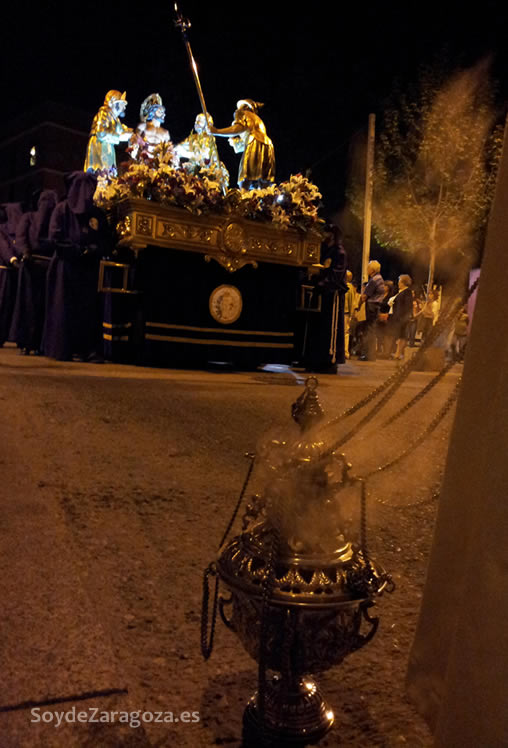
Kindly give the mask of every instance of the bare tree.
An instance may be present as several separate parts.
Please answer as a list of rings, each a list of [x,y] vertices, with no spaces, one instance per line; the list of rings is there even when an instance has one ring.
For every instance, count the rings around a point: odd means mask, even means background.
[[[373,224],[376,238],[382,245],[400,249],[422,257],[427,256],[429,261],[428,290],[433,285],[436,262],[445,257],[470,257],[480,230],[485,224],[495,183],[496,166],[500,150],[501,134],[494,126],[495,116],[492,91],[488,79],[488,62],[484,61],[473,68],[455,74],[443,85],[439,85],[432,74],[423,75],[416,96],[402,95],[397,106],[385,112],[383,129],[377,143],[374,176]]]

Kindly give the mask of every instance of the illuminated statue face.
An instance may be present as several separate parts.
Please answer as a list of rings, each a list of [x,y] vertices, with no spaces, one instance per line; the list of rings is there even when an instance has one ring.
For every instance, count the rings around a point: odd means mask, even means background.
[[[197,115],[195,122],[194,129],[196,133],[200,134],[204,132],[206,128],[206,119],[203,113]],[[209,123],[213,125],[213,118],[208,114]]]
[[[116,117],[123,117],[125,113],[125,110],[128,102],[122,99],[120,100],[116,100],[112,102],[111,107],[113,112]]]
[[[148,121],[154,120],[158,120],[160,123],[164,122],[166,112],[165,107],[161,106],[157,106],[152,108],[149,113],[147,117]]]

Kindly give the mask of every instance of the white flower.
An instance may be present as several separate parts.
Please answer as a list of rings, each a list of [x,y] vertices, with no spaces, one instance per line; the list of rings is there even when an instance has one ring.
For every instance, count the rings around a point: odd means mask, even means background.
[[[283,227],[290,227],[290,219],[288,215],[281,206],[275,206],[271,212],[272,220],[276,223]]]

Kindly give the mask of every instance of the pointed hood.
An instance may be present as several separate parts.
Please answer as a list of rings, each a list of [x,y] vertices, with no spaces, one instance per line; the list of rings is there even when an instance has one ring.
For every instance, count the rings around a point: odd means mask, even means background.
[[[93,206],[93,198],[97,184],[97,180],[94,174],[90,172],[76,171],[66,177],[67,191],[67,202],[72,212],[76,214],[83,214],[88,212]]]

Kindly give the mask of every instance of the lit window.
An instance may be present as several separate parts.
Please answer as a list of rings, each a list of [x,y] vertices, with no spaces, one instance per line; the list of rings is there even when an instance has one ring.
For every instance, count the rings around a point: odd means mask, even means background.
[[[32,167],[36,165],[37,157],[37,150],[35,146],[31,146],[33,147],[30,150],[30,166]]]

